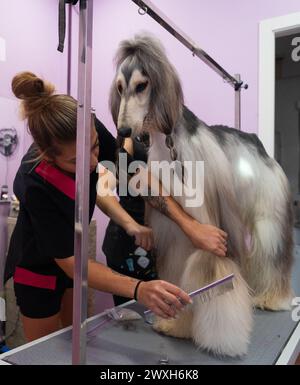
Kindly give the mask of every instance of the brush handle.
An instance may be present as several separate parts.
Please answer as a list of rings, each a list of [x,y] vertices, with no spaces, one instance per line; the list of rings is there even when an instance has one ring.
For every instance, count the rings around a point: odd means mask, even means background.
[[[213,282],[210,284],[198,289],[194,291],[189,293],[188,295],[192,298],[202,293],[219,286],[233,280],[234,274],[229,274],[231,275],[226,276],[223,278]],[[146,315],[152,313],[152,310],[146,310],[144,313],[144,315]]]
[[[229,281],[233,279],[234,275],[235,274],[231,274],[227,276],[212,283],[194,291],[188,294],[192,298],[203,292],[213,288]]]

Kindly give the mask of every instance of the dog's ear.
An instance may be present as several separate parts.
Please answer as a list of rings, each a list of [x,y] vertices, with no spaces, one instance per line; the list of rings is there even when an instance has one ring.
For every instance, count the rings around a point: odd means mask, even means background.
[[[118,126],[118,119],[120,104],[121,98],[116,86],[115,79],[112,83],[110,91],[109,104],[113,120],[116,126],[117,128]]]
[[[166,135],[170,135],[175,127],[182,112],[183,104],[184,102],[182,89],[179,78],[174,68],[170,63],[166,62],[165,65],[160,68],[160,75],[156,82],[152,85],[151,96],[151,102],[150,106],[151,112],[155,126],[158,129]]]

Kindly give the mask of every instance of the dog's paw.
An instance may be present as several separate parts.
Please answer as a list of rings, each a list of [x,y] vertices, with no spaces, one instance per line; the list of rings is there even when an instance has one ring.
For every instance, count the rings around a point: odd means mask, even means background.
[[[184,325],[184,321],[181,318],[177,319],[168,319],[156,318],[153,325],[153,329],[159,333],[162,333],[169,336],[180,338],[191,338],[191,328],[190,324],[186,325]]]
[[[260,296],[253,299],[254,303],[254,306],[263,310],[280,311],[286,311],[291,310],[291,305],[292,297],[283,298],[279,298],[273,297],[273,298],[261,296]]]
[[[173,324],[175,320],[169,319],[168,320],[160,318],[156,318],[153,324],[153,329],[159,333],[162,333],[168,335],[172,335],[171,333],[174,326]]]

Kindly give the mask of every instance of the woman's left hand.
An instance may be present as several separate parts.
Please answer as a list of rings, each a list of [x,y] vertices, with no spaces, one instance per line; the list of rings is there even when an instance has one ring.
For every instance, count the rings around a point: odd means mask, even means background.
[[[145,250],[147,250],[147,251],[152,249],[154,244],[154,239],[152,229],[148,227],[140,225],[134,221],[133,221],[128,224],[127,224],[125,229],[128,235],[136,237],[135,238],[135,244],[141,247]]]
[[[183,230],[196,248],[202,249],[212,253],[220,257],[225,257],[227,252],[227,233],[215,226],[207,224],[202,224],[194,220],[190,220]]]

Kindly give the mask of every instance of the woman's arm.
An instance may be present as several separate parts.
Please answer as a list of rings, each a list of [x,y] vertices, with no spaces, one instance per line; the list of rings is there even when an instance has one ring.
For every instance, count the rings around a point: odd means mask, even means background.
[[[186,213],[182,207],[176,202],[174,198],[165,191],[160,181],[146,168],[141,167],[138,173],[140,184],[142,184],[143,197],[150,206],[158,210],[177,224],[191,241],[196,248],[203,249],[213,253],[221,257],[225,257],[227,249],[227,234],[217,227],[207,224],[202,224]]]
[[[189,215],[184,210],[175,200],[172,196],[163,193],[163,188],[159,180],[158,184],[156,179],[147,169],[140,169],[140,176],[144,183],[146,192],[151,191],[151,181],[156,181],[155,185],[159,186],[155,196],[146,193],[143,197],[149,205],[168,217],[178,225],[191,241],[196,248],[206,250],[222,257],[226,256],[227,249],[226,245],[227,234],[217,227],[207,224],[202,224]],[[102,173],[99,177],[100,188],[103,191],[110,191],[107,197],[97,198],[97,206],[116,222],[122,226],[130,235],[138,234],[138,242],[142,236],[144,244],[150,243],[149,236],[142,231],[150,228],[144,227],[144,229],[138,228],[137,225],[121,206],[116,198],[112,199],[111,191],[116,187],[116,180],[112,174],[105,178],[101,179]],[[125,149],[131,156],[133,153],[133,143],[130,138],[126,138],[124,144]],[[122,179],[127,181],[127,173]],[[151,244],[153,241],[153,237],[151,233]]]
[[[143,282],[139,285],[137,295],[137,300],[156,314],[164,318],[174,317],[177,311],[182,309],[185,304],[191,303],[190,297],[181,289],[165,281],[157,280],[147,282]],[[106,266],[97,262],[88,260],[88,286],[101,291],[129,298],[133,298],[136,286],[140,280],[119,274]],[[54,259],[57,264],[69,277],[73,279],[75,260],[74,256],[63,259]]]
[[[160,196],[145,196],[144,198],[149,205],[168,217],[176,223],[191,241],[196,248],[203,249],[213,253],[221,257],[225,257],[227,249],[226,244],[227,234],[220,229],[214,226],[200,223],[185,212],[181,206],[176,202],[172,196],[162,196],[162,187],[160,183]]]
[[[154,242],[153,239],[153,233],[151,228],[138,224],[124,209],[120,204],[116,197],[111,195],[101,196],[97,195],[97,199],[96,204],[101,210],[103,212],[126,231],[128,235],[135,237],[135,241],[136,245],[140,246],[146,250],[152,250]]]

